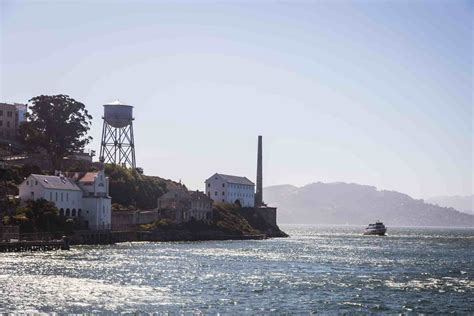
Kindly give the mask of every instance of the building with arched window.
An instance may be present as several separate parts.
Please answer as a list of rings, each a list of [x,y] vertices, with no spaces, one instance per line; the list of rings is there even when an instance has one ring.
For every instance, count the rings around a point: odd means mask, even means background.
[[[75,173],[69,173],[65,175],[52,176],[32,174],[25,179],[19,187],[20,197],[21,201],[44,199],[53,202],[60,211],[60,215],[74,218],[79,217],[88,224],[89,229],[96,230],[111,229],[111,198],[109,195],[109,179],[105,175],[104,170],[97,171],[99,172]]]

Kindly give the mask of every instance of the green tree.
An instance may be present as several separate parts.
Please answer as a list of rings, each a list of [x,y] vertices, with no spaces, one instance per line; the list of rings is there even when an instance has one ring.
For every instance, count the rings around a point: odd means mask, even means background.
[[[157,202],[157,198],[164,194],[167,189],[167,182],[170,183],[171,181],[166,181],[157,177],[152,177],[140,174],[140,173],[133,169],[129,169],[111,164],[106,164],[105,169],[105,173],[109,176],[110,186],[110,195],[114,203],[117,203],[123,206],[133,206],[134,208],[147,209],[156,208]],[[114,209],[118,209],[117,205]]]
[[[90,128],[92,117],[85,108],[84,104],[73,99],[66,95],[56,95],[50,96],[42,95],[33,98],[28,102],[31,102],[30,111],[25,115],[27,120],[20,127],[20,135],[27,149],[31,151],[42,149],[46,151],[50,157],[54,169],[61,170],[63,157],[71,153],[83,150],[85,146],[93,139],[86,135]]]
[[[47,232],[56,231],[61,225],[59,217],[59,212],[53,203],[44,199],[40,199],[33,201],[31,200],[27,202],[25,206],[18,208],[14,219],[19,222],[22,232],[33,232],[31,231]]]

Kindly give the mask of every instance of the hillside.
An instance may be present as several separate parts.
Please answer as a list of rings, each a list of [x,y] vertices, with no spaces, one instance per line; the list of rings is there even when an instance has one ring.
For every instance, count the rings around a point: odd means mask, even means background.
[[[442,207],[451,207],[461,212],[470,214],[474,214],[474,194],[469,196],[444,196],[434,197],[424,200],[428,203],[434,204],[438,205]]]
[[[194,240],[210,240],[233,239],[259,239],[271,237],[288,237],[288,235],[282,231],[276,226],[268,224],[263,218],[254,212],[254,209],[248,208],[242,208],[229,204],[218,203],[214,205],[213,214],[213,220],[208,223],[193,220],[183,223],[177,223],[167,220],[160,220],[150,224],[141,225],[141,229],[152,234],[148,236],[151,240],[171,240],[175,241]]]
[[[387,225],[408,226],[463,226],[474,227],[474,216],[459,212],[454,209],[426,203],[422,200],[416,200],[405,194],[393,191],[378,190],[374,187],[365,185],[342,183],[323,183],[319,182],[307,185],[299,188],[291,185],[272,186],[264,189],[264,200],[269,205],[278,207],[278,223],[334,224],[350,224],[365,225],[378,219],[383,220]]]
[[[157,198],[169,190],[174,189],[182,184],[169,180],[154,176],[148,176],[141,174],[134,170],[124,168],[114,165],[107,164],[105,168],[105,174],[109,177],[110,187],[110,195],[114,204],[127,208],[151,209],[156,208],[157,202]]]

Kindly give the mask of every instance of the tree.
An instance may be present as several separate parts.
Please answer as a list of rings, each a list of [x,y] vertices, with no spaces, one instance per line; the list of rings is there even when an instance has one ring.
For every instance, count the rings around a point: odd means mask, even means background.
[[[20,125],[20,135],[27,149],[31,151],[42,149],[46,151],[50,158],[54,169],[60,170],[62,166],[62,160],[64,156],[82,150],[93,138],[86,135],[90,128],[92,117],[85,108],[84,104],[73,99],[66,95],[56,95],[50,96],[42,95],[33,98],[28,101],[32,103],[30,110],[25,116],[27,120]]]
[[[31,232],[35,231],[44,232],[56,231],[61,225],[59,219],[59,212],[53,203],[44,199],[39,199],[34,201],[31,200],[27,201],[26,205],[17,209],[16,215],[14,217],[15,221],[19,222],[22,232]]]
[[[167,189],[167,181],[159,178],[142,175],[134,169],[129,169],[111,164],[105,164],[105,173],[108,175],[110,184],[110,196],[112,197],[112,201],[123,206],[134,206],[135,208],[146,209],[156,208],[157,204],[157,198],[164,194]]]

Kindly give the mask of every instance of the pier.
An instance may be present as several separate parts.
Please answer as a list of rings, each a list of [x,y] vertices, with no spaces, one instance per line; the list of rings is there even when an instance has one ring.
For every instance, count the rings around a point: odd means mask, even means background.
[[[69,250],[69,241],[65,238],[61,240],[43,241],[18,241],[4,242],[0,242],[0,252],[15,252],[36,251],[40,251],[63,250]]]

